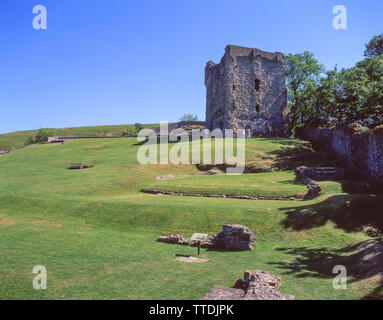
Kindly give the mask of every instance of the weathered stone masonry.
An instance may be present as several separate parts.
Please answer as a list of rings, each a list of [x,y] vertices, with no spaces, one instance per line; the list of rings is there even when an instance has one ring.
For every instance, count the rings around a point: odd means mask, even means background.
[[[285,76],[284,57],[282,53],[275,53],[265,52],[258,49],[228,45],[225,49],[225,53],[218,65],[209,60],[205,69],[205,83],[207,91],[206,112],[206,125],[210,130],[217,129],[248,129],[253,136],[289,136],[289,130],[287,116],[287,92],[285,84]]]
[[[348,167],[361,173],[366,178],[374,182],[383,183],[383,127],[378,127],[372,130],[366,131],[361,131],[355,130],[356,126],[352,124],[347,126],[341,125],[331,128],[300,128],[296,129],[296,133],[297,137],[310,141],[316,149],[332,154],[344,162]]]

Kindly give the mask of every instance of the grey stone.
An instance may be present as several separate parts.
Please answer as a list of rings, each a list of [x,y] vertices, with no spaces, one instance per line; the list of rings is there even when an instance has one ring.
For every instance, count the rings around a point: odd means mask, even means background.
[[[206,103],[206,125],[210,130],[219,129],[245,129],[252,136],[278,136],[287,137],[290,133],[287,116],[287,92],[285,84],[285,78],[284,57],[282,53],[275,53],[265,52],[258,49],[229,45],[225,49],[225,53],[219,64],[209,61],[205,68],[205,85],[207,90]]]
[[[245,250],[253,250],[255,247],[255,237],[251,230],[247,226],[235,224],[229,224],[227,225],[223,225],[223,231],[218,234],[213,238],[212,243],[212,247],[219,249],[226,250],[240,251]]]
[[[297,128],[295,132],[297,137],[311,142],[315,149],[326,153],[339,159],[349,169],[353,171],[352,175],[360,174],[362,178],[374,183],[383,184],[383,125],[370,130],[358,130],[358,125],[354,124],[340,124],[335,127],[329,128],[311,128],[307,127]]]
[[[253,250],[255,247],[255,236],[248,227],[241,225],[233,224],[223,225],[223,231],[218,234],[214,236],[208,236],[206,240],[201,243],[201,248],[215,249],[231,251],[238,251]],[[199,242],[190,240],[182,235],[175,234],[174,236],[173,234],[169,236],[162,236],[157,238],[157,242],[163,242],[171,244],[175,244],[191,246],[197,246]]]
[[[88,164],[73,164],[69,166],[68,169],[74,170],[79,169],[85,169],[94,167],[94,165]]]
[[[229,288],[224,286],[215,286],[200,300],[293,300],[296,298],[292,295],[287,295],[282,293],[277,290],[282,283],[282,279],[271,274],[270,273],[257,270],[252,271],[245,271],[244,276],[244,280],[240,279],[237,280],[233,288]]]
[[[311,167],[299,166],[301,167],[296,168],[296,172],[299,177],[302,181],[304,180],[313,179],[317,181],[333,180],[337,180],[344,179],[346,174],[346,170],[344,168],[328,167]]]

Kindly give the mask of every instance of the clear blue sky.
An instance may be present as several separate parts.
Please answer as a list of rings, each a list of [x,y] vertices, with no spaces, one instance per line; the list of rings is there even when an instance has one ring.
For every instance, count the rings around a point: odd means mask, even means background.
[[[279,51],[284,53],[310,51],[328,68],[338,67],[349,67],[363,58],[364,45],[374,35],[383,32],[383,0],[275,0],[271,1],[257,0],[45,0],[2,0],[0,12],[0,133],[43,127],[65,127],[91,125],[140,123],[153,123],[161,120],[176,121],[185,113],[193,113],[204,119],[205,107],[204,67],[208,60],[219,61],[227,44],[255,47],[268,51]],[[345,5],[348,11],[348,30],[334,30],[332,26],[332,8],[339,4]],[[32,26],[33,15],[32,9],[37,4],[46,5],[48,30],[35,30]]]

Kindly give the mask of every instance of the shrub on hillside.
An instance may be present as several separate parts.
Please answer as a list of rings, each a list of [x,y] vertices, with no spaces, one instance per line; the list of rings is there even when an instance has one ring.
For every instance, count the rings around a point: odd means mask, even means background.
[[[48,130],[44,128],[40,128],[37,133],[36,136],[29,136],[24,144],[25,146],[28,145],[41,143],[49,141],[48,140],[49,134]]]
[[[38,131],[37,135],[35,137],[35,143],[40,143],[47,142],[48,140],[49,134],[47,129],[41,128]]]
[[[35,137],[33,136],[29,136],[25,142],[24,145],[25,146],[33,144],[35,144]]]
[[[128,127],[125,132],[124,130],[122,133],[123,136],[136,136],[138,135],[138,131],[140,131],[135,127]]]

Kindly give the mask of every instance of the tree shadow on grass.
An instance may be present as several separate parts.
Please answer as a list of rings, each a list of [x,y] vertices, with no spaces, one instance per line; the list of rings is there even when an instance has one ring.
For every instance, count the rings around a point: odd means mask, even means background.
[[[317,152],[313,150],[310,144],[304,142],[290,141],[289,140],[288,147],[282,147],[281,149],[268,152],[269,155],[275,157],[274,162],[275,167],[281,170],[293,170],[302,165],[309,166],[330,166],[334,165],[334,160],[330,160],[326,154]]]
[[[298,278],[303,278],[310,277],[328,279],[333,279],[338,274],[333,272],[333,267],[340,265],[346,267],[348,279],[348,285],[355,282],[372,278],[374,279],[370,286],[376,286],[371,292],[363,297],[363,299],[383,299],[383,241],[371,239],[359,243],[355,245],[349,246],[339,249],[333,250],[326,248],[318,248],[314,249],[305,247],[295,248],[277,248],[276,250],[285,254],[296,256],[294,262],[269,262],[269,264],[274,265],[285,271],[284,274],[293,275]]]
[[[298,231],[323,226],[330,221],[334,223],[336,227],[349,232],[364,231],[367,227],[375,230],[376,236],[383,235],[383,197],[371,195],[336,195],[330,197],[319,203],[280,208],[280,210],[285,211],[287,216],[282,222],[285,227]]]
[[[319,203],[287,207],[279,209],[286,212],[286,218],[281,222],[285,227],[296,231],[300,231],[323,226],[330,222],[334,223],[336,228],[342,229],[347,232],[366,231],[367,234],[376,238],[365,241],[355,245],[335,250],[324,248],[315,249],[309,248],[279,248],[278,251],[297,256],[294,262],[288,263],[273,263],[286,270],[288,274],[293,274],[297,277],[309,277],[332,278],[336,277],[332,272],[334,265],[344,265],[353,282],[366,280],[378,275],[379,280],[375,279],[371,285],[373,291],[366,295],[363,299],[383,299],[383,242],[382,238],[383,232],[383,197],[374,195],[350,195],[345,194],[330,197]]]

